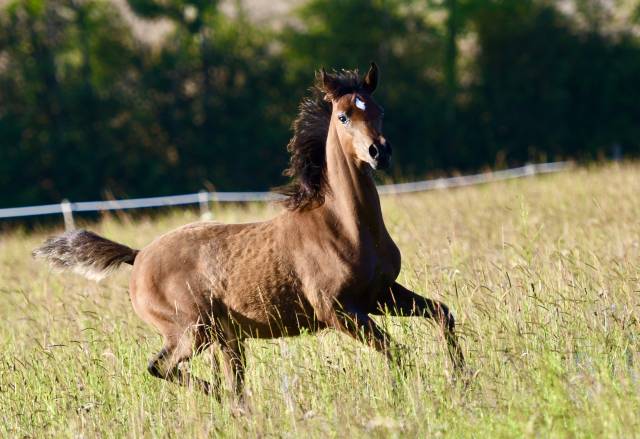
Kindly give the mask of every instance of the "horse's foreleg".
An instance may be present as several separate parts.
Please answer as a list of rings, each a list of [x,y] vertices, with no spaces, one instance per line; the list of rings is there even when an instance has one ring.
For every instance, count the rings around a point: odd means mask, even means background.
[[[385,355],[391,361],[392,357],[391,347],[392,341],[389,335],[378,325],[371,319],[367,313],[355,310],[338,311],[338,320],[340,323],[336,329],[348,334],[354,338],[369,345]]]
[[[396,282],[392,286],[385,290],[379,299],[376,308],[370,313],[376,315],[409,316],[418,316],[433,319],[440,327],[447,343],[449,355],[456,371],[461,372],[464,368],[465,364],[465,360],[455,332],[455,320],[449,309],[445,304],[419,295]]]

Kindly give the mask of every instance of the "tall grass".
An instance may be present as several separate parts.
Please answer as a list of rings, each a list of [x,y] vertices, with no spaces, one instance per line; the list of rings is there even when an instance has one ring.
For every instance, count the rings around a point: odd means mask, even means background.
[[[383,199],[386,224],[404,254],[400,282],[450,305],[457,317],[465,354],[476,375],[468,389],[454,384],[444,342],[433,325],[414,319],[387,319],[383,322],[405,347],[403,371],[387,365],[381,355],[341,335],[331,332],[294,338],[249,342],[247,367],[250,414],[234,417],[229,405],[151,377],[146,371],[147,359],[161,347],[160,337],[133,314],[127,292],[128,268],[99,285],[70,274],[55,274],[30,258],[30,252],[46,234],[15,231],[0,238],[0,437],[72,436],[77,437],[413,437],[640,437],[640,164],[579,169],[557,175]],[[198,218],[192,212],[174,211],[154,221],[107,217],[91,229],[134,247],[141,247],[161,233]],[[225,222],[265,219],[277,214],[278,207],[254,205],[244,208],[215,206],[214,217]],[[204,378],[211,374],[211,355],[202,355],[193,362],[193,371]]]

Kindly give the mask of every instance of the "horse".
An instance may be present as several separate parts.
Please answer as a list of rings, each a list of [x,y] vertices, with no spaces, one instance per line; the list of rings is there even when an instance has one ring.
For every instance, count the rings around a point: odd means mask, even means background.
[[[214,384],[198,378],[181,366],[207,347],[216,346],[222,351],[222,361],[227,384],[235,395],[242,398],[245,366],[244,343],[248,338],[274,338],[298,335],[301,331],[316,332],[326,328],[335,329],[369,345],[393,360],[393,341],[371,315],[412,316],[435,320],[444,336],[455,372],[464,370],[465,360],[455,332],[455,320],[447,305],[416,293],[396,282],[401,266],[401,254],[385,227],[379,197],[373,177],[374,170],[388,168],[392,152],[391,144],[382,134],[383,110],[372,97],[378,83],[378,68],[373,62],[362,79],[356,70],[326,71],[321,69],[309,94],[301,102],[289,145],[290,161],[285,173],[292,181],[280,190],[286,207],[276,217],[263,222],[230,224],[202,221],[182,226],[159,237],[139,251],[84,230],[71,231],[48,239],[33,255],[48,261],[54,268],[72,270],[93,279],[101,279],[122,264],[132,264],[129,290],[131,303],[136,314],[160,333],[164,341],[163,348],[148,362],[148,372],[155,377],[219,395],[221,387],[217,363]]]

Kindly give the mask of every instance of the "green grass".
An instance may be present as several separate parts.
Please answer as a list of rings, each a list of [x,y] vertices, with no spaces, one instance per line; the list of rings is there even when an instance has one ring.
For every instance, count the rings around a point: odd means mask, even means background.
[[[640,164],[575,169],[559,174],[461,189],[385,198],[383,202],[386,224],[404,254],[400,282],[449,304],[456,314],[466,357],[477,376],[467,390],[450,383],[451,369],[444,344],[435,327],[419,320],[399,319],[383,321],[398,340],[406,346],[404,374],[386,364],[381,356],[341,335],[330,332],[293,338],[249,342],[247,367],[250,415],[233,417],[229,405],[151,377],[146,371],[147,359],[161,347],[160,337],[133,314],[127,292],[128,267],[99,285],[70,274],[56,274],[31,259],[30,251],[45,237],[45,233],[14,232],[0,236],[0,432],[1,437],[208,437],[629,437],[640,435]],[[132,220],[125,216],[107,217],[90,229],[138,248],[165,231],[198,218],[193,212],[174,211],[153,220]],[[274,216],[278,207],[255,205],[247,207],[215,207],[214,217],[226,222],[255,220]],[[210,355],[203,355],[193,362],[193,371],[203,377],[210,375]]]

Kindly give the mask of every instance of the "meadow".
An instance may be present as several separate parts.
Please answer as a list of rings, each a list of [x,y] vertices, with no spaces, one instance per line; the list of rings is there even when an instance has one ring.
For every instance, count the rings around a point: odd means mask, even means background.
[[[29,254],[52,230],[13,230],[0,236],[0,437],[452,437],[640,437],[640,163],[578,167],[558,174],[457,189],[382,198],[387,227],[403,253],[403,266],[399,280],[415,290],[449,304],[457,318],[463,349],[475,377],[466,388],[454,380],[443,340],[434,326],[418,319],[380,319],[402,346],[403,368],[387,364],[381,355],[335,332],[248,343],[247,379],[249,414],[234,416],[227,398],[222,402],[151,377],[146,370],[147,359],[161,347],[161,338],[134,315],[127,292],[128,266],[98,285],[72,274],[53,273]],[[149,219],[117,214],[85,226],[105,236],[138,248],[170,229],[199,218],[193,210],[173,210]],[[257,204],[245,206],[213,206],[214,219],[226,222],[253,221],[276,216],[279,206]],[[193,362],[194,373],[204,378],[211,374],[212,354],[206,353]]]

